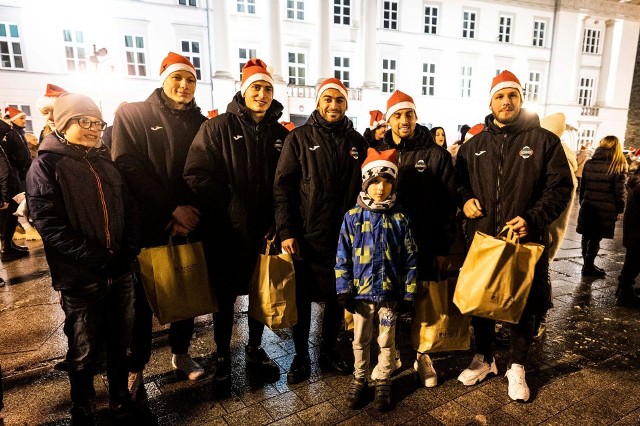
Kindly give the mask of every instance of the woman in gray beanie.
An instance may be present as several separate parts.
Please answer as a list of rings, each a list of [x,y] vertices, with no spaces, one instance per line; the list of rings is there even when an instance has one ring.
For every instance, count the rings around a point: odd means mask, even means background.
[[[61,292],[61,303],[65,316],[64,331],[68,340],[68,349],[65,360],[56,367],[69,373],[72,424],[94,424],[95,394],[93,379],[98,370],[103,344],[106,349],[109,390],[109,408],[117,420],[133,420],[134,411],[127,388],[127,365],[126,350],[130,337],[133,312],[133,286],[131,264],[138,252],[135,235],[135,227],[131,220],[136,216],[125,183],[111,160],[109,150],[101,144],[101,134],[106,126],[100,110],[92,100],[84,95],[70,93],[59,96],[54,105],[54,119],[56,130],[44,138],[27,176],[27,201],[34,224],[42,238],[54,289]]]

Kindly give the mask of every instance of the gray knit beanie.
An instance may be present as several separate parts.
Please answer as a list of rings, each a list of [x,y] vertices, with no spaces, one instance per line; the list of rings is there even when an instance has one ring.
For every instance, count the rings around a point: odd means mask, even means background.
[[[102,113],[98,107],[92,99],[84,95],[75,93],[66,93],[59,96],[56,100],[53,107],[54,115],[54,123],[56,127],[60,132],[64,132],[68,126],[70,120],[77,117],[84,116],[89,116],[98,118],[102,120]]]

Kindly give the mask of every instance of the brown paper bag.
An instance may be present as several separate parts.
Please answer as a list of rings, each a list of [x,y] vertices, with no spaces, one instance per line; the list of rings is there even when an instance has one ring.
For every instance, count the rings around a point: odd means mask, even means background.
[[[138,257],[142,280],[149,303],[155,315],[161,324],[165,324],[206,314],[214,313],[218,311],[216,300],[210,283],[202,245],[200,242],[175,245],[170,241],[168,245],[142,249]]]
[[[280,329],[290,327],[297,323],[297,315],[295,285],[295,275],[293,262],[291,254],[278,254],[270,255],[270,251],[273,240],[268,240],[266,246],[265,253],[259,255],[249,287],[249,300],[248,315],[262,322],[272,329]]]
[[[411,335],[414,348],[420,353],[462,350],[470,349],[470,317],[462,314],[452,300],[457,278],[451,278],[440,281],[420,281],[418,285],[415,302],[415,315],[412,322]]]
[[[460,272],[453,300],[462,313],[477,316],[499,320],[511,323],[518,323],[525,307],[532,283],[536,263],[542,254],[545,246],[533,243],[520,244],[517,236],[510,226],[506,226],[496,238],[477,231]]]

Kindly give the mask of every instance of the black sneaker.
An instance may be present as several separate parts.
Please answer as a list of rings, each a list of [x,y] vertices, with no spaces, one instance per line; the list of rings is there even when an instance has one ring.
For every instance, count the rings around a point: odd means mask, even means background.
[[[391,408],[391,391],[392,389],[390,380],[386,379],[387,380],[380,380],[376,381],[375,389],[375,393],[374,406],[378,411],[383,412],[388,412]]]
[[[602,269],[594,265],[588,266],[584,265],[582,269],[582,275],[586,276],[595,277],[601,278],[606,276],[606,272]]]
[[[221,399],[225,398],[229,396],[231,392],[231,368],[230,359],[227,357],[218,357],[217,360],[213,383],[214,387],[214,397],[217,399]]]
[[[95,405],[91,404],[85,405],[73,404],[70,411],[71,417],[70,426],[92,426],[96,425],[95,416]]]
[[[365,393],[368,385],[366,378],[353,378],[353,379],[350,385],[347,398],[348,406],[352,409],[358,408],[364,400]]]
[[[264,350],[261,346],[255,347],[247,345],[245,348],[245,359],[247,368],[258,372],[263,380],[269,383],[277,381],[280,375],[280,370],[276,363],[270,359]]]
[[[296,355],[293,360],[289,371],[287,374],[287,380],[288,384],[296,384],[304,381],[309,379],[311,367],[310,366],[310,359],[308,355]]]

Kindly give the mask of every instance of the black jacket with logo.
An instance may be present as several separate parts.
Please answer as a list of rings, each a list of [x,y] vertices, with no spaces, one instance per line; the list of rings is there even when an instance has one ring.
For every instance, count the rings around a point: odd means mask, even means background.
[[[382,144],[376,148],[380,151],[390,149],[397,149],[399,154],[397,200],[410,218],[414,237],[418,246],[418,274],[420,280],[435,279],[434,256],[448,256],[455,229],[456,195],[455,170],[449,153],[435,143],[431,134],[427,128],[417,124],[413,137],[402,139],[398,145],[394,142],[391,129],[387,131]]]
[[[281,240],[296,238],[300,246],[300,253],[309,268],[306,275],[300,268],[296,270],[301,282],[311,286],[322,295],[335,290],[334,270],[339,233],[344,214],[355,205],[361,186],[361,165],[366,157],[366,141],[354,128],[351,121],[346,117],[338,123],[327,123],[316,109],[305,124],[294,129],[286,138],[276,172],[274,187],[274,197],[277,229]]]
[[[184,178],[196,196],[203,213],[203,224],[206,230],[205,239],[208,253],[217,255],[215,261],[220,263],[217,271],[226,271],[240,283],[248,282],[264,237],[275,224],[273,204],[273,185],[276,168],[283,143],[289,131],[277,121],[282,114],[283,106],[274,99],[259,125],[254,122],[242,96],[237,92],[225,113],[205,122],[197,134],[189,151],[184,170]]]

